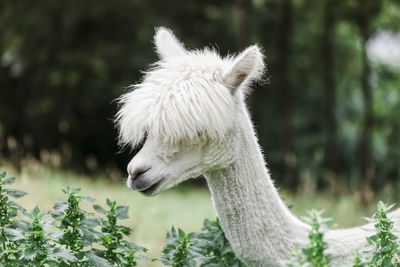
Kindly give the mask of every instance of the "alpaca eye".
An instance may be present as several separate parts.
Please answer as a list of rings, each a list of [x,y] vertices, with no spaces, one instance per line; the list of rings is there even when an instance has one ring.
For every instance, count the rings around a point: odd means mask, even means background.
[[[146,132],[141,142],[135,146],[132,152],[134,153],[135,156],[143,147],[148,137],[148,136],[147,132]]]

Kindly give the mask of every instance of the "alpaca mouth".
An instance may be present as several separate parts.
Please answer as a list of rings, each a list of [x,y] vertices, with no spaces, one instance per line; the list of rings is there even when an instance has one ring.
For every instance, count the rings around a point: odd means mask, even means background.
[[[141,193],[147,196],[150,196],[154,194],[154,192],[155,192],[159,189],[161,185],[164,180],[164,178],[161,179],[148,187],[142,190],[137,190]]]

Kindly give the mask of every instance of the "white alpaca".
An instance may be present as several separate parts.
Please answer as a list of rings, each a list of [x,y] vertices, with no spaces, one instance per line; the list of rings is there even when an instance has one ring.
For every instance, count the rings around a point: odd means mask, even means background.
[[[191,51],[186,50],[170,31],[160,27],[155,34],[155,45],[160,58],[145,75],[142,82],[133,86],[133,90],[121,97],[122,107],[117,115],[121,144],[135,147],[143,141],[143,146],[128,165],[128,186],[147,195],[154,195],[190,178],[205,174],[213,198],[213,202],[225,233],[236,255],[249,266],[283,266],[283,260],[291,258],[294,250],[303,247],[307,242],[310,227],[292,214],[281,199],[272,182],[260,148],[244,101],[248,85],[253,81],[259,79],[264,69],[263,56],[258,46],[251,46],[237,56],[222,58],[214,51],[208,49]],[[372,225],[357,228],[329,231],[324,235],[334,262],[343,263],[365,242],[365,238],[371,234]],[[400,212],[396,211],[390,215],[399,222]],[[399,229],[399,223],[394,226]]]

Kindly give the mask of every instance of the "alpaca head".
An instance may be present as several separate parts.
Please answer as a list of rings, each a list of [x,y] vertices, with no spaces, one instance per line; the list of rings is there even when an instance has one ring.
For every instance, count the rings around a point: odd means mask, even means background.
[[[258,46],[251,46],[238,55],[222,58],[214,51],[208,49],[187,51],[170,30],[163,28],[158,28],[154,38],[156,49],[160,59],[145,74],[142,82],[132,86],[131,91],[120,97],[121,108],[117,114],[116,121],[119,128],[119,138],[121,145],[135,147],[139,145],[143,145],[128,165],[128,176],[127,184],[130,188],[135,189],[147,195],[154,195],[175,185],[189,178],[196,177],[212,169],[223,168],[233,157],[232,153],[227,153],[227,148],[232,147],[228,136],[234,135],[240,106],[243,106],[243,91],[250,82],[259,78],[263,70],[263,57]]]

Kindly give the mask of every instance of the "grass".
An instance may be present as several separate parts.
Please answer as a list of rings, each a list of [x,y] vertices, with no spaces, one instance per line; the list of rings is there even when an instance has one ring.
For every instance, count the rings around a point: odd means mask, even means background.
[[[131,240],[142,246],[149,248],[149,257],[158,257],[165,243],[165,235],[172,225],[181,228],[186,232],[199,231],[205,218],[214,219],[216,215],[211,201],[208,189],[194,188],[182,185],[154,197],[149,198],[127,188],[121,177],[121,182],[112,182],[104,176],[89,177],[72,172],[55,170],[38,165],[33,168],[24,168],[22,172],[18,173],[9,166],[0,166],[0,171],[4,170],[8,172],[8,176],[17,176],[14,188],[23,190],[30,193],[18,202],[27,209],[31,209],[38,204],[41,210],[51,208],[55,201],[64,197],[61,189],[68,186],[82,188],[82,193],[95,198],[97,203],[105,206],[106,198],[117,201],[119,205],[128,205],[130,209],[129,213],[130,219],[125,221],[125,225],[133,229]],[[292,211],[299,216],[305,216],[307,210],[314,209],[325,210],[324,217],[332,217],[338,228],[349,227],[364,223],[362,217],[371,216],[376,207],[373,202],[370,207],[364,208],[358,206],[351,195],[345,195],[339,197],[324,193],[312,193],[293,195],[284,191],[280,193],[289,205],[293,205]],[[159,262],[153,263],[149,262],[142,266],[161,266]]]

